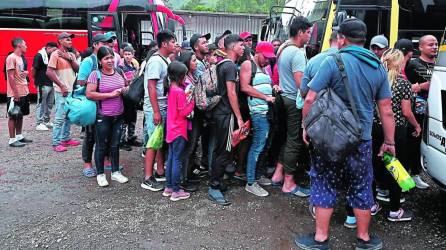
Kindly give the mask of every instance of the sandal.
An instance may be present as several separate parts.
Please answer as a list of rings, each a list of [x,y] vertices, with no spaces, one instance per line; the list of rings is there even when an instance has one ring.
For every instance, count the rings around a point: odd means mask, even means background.
[[[97,174],[96,175],[96,170],[93,168],[84,168],[83,171],[83,175],[88,178],[91,178],[96,176]]]
[[[310,191],[309,189],[296,186],[291,192],[283,192],[283,194],[289,196],[293,197],[295,196],[302,197],[306,197],[310,196]]]
[[[283,184],[283,181],[276,182],[272,181],[271,182],[271,186],[277,188],[281,187],[279,188],[281,188]]]
[[[209,199],[215,203],[222,206],[226,206],[231,204],[232,203],[225,199],[225,198],[219,189],[215,189],[209,188],[208,194]]]

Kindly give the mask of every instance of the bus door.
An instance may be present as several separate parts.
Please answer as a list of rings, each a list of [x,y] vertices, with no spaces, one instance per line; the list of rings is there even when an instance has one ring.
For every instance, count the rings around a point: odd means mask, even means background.
[[[110,31],[114,32],[117,36],[118,44],[116,49],[115,47],[115,51],[119,52],[119,46],[122,42],[122,36],[117,13],[101,12],[87,12],[87,17],[88,41],[89,46],[92,46],[92,37],[97,34],[102,33],[110,32]]]
[[[122,33],[123,31],[123,42],[127,42],[131,44],[134,49],[136,50],[135,55],[137,59],[141,59],[145,53],[146,48],[150,45],[155,38],[155,33],[152,20],[151,15],[144,13],[133,13],[129,12],[127,13],[121,13],[121,20],[123,20]]]

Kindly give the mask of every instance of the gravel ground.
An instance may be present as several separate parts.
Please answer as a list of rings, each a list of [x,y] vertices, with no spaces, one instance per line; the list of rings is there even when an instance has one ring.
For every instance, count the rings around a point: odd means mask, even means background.
[[[296,235],[314,231],[314,222],[308,212],[308,199],[283,197],[278,189],[266,188],[272,194],[265,198],[258,198],[245,192],[241,185],[232,186],[227,195],[233,204],[228,207],[217,206],[207,199],[205,184],[187,200],[175,203],[155,193],[140,188],[143,164],[139,149],[129,152],[121,151],[121,162],[125,167],[124,174],[130,177],[130,182],[126,184],[111,183],[106,189],[98,187],[95,180],[81,177],[81,147],[71,148],[65,153],[56,153],[51,150],[51,132],[36,132],[33,116],[29,116],[25,118],[24,134],[35,142],[23,148],[10,148],[7,143],[7,118],[0,119],[1,136],[0,149],[1,160],[0,167],[0,249],[28,249],[32,248],[69,249],[296,249],[293,241]],[[407,196],[403,207],[414,211],[415,217],[412,222],[396,224],[388,222],[383,212],[373,218],[371,230],[382,237],[385,249],[446,249],[446,196],[432,183],[432,188],[425,190],[413,190]],[[341,200],[332,221],[330,245],[335,249],[354,249],[355,232],[342,226],[345,214]],[[74,136],[79,139],[80,129],[73,127]],[[5,105],[1,103],[0,109],[4,115]],[[383,211],[389,209],[385,203]]]

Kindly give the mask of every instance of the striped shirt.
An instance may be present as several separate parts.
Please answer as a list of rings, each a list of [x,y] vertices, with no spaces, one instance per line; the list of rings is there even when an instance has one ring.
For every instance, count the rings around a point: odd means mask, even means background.
[[[125,83],[124,79],[120,74],[116,72],[112,75],[107,75],[100,71],[99,93],[108,93],[112,92],[117,89],[125,87]],[[98,109],[98,114],[106,116],[115,116],[123,114],[124,108],[122,98],[123,97],[119,96],[100,101],[100,105]],[[88,79],[88,84],[97,84],[97,72],[95,69],[90,75]]]
[[[268,96],[272,96],[272,82],[271,77],[267,74],[263,72],[258,68],[257,67],[257,71],[253,80],[252,83],[253,88],[262,93]],[[250,114],[266,114],[268,110],[268,104],[265,100],[249,96],[248,99],[248,103],[250,110]]]

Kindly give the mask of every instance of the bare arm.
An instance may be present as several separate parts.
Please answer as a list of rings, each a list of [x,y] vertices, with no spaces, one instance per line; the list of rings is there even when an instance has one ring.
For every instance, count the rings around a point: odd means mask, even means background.
[[[300,87],[303,75],[303,72],[297,71],[299,72],[294,72],[293,74],[297,90],[298,89],[300,89]],[[304,94],[301,92],[302,97],[304,97]]]
[[[62,89],[62,88],[66,88],[64,84],[60,81],[55,72],[55,69],[50,67],[48,67],[46,73],[46,74],[51,81],[52,81],[58,86]]]
[[[17,102],[19,98],[19,95],[14,74],[15,69],[11,69],[7,71],[8,77],[8,79],[10,83],[10,87],[12,88],[14,94],[14,98]]]
[[[87,98],[91,100],[98,101],[116,97],[120,95],[121,94],[121,90],[119,89],[109,93],[101,93],[97,92],[97,84],[89,83],[88,85],[87,83],[86,96]]]
[[[385,99],[379,100],[377,102],[379,113],[381,119],[384,135],[384,142],[381,148],[379,156],[380,154],[381,156],[383,152],[388,152],[394,155],[395,155],[395,146],[394,148],[395,142],[394,140],[395,126],[394,116],[391,105],[391,101],[390,97]]]
[[[78,80],[77,83],[81,86],[85,86],[87,82],[84,80]]]
[[[267,101],[268,97],[262,93],[261,93],[255,89],[255,88],[250,85],[251,79],[252,66],[250,61],[248,60],[244,62],[243,62],[241,66],[240,73],[240,83],[241,91],[250,96],[261,99]]]
[[[232,109],[238,121],[243,121],[242,118],[239,107],[238,100],[236,92],[236,86],[235,82],[229,81],[227,82],[226,82],[228,98]]]
[[[156,125],[161,124],[162,122],[161,114],[159,108],[157,94],[156,88],[157,80],[155,79],[156,80],[150,79],[152,80],[148,80],[148,90],[150,102],[154,113],[153,119],[153,123]]]
[[[409,100],[403,100],[401,101],[402,113],[403,115],[406,119],[418,132],[421,131],[421,127],[419,123],[417,121],[412,111],[411,106],[411,101]]]
[[[307,94],[304,103],[304,105],[302,113],[302,120],[304,120],[308,114],[311,108],[311,107],[315,100],[317,96],[317,93],[314,91],[310,89]]]

